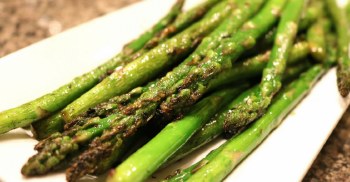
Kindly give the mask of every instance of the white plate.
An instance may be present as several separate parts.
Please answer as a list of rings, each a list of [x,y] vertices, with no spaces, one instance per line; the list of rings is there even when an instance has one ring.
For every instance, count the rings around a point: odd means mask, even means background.
[[[0,111],[14,107],[47,93],[68,82],[73,78],[94,68],[119,51],[124,44],[141,33],[159,19],[168,9],[174,1],[148,0],[133,5],[89,22],[37,43],[0,59]],[[333,70],[326,74],[312,91],[282,124],[279,128],[274,131],[262,145],[234,170],[227,180],[246,181],[299,181],[304,175],[350,102],[350,98],[344,99],[337,93],[335,71]],[[63,172],[35,178],[24,178],[20,173],[20,168],[34,152],[33,147],[37,142],[28,136],[23,130],[19,129],[0,136],[0,181],[8,182],[27,181],[66,181]],[[221,142],[217,141],[206,149],[198,152],[189,160],[183,160],[178,164],[171,167],[176,169],[180,166],[186,166],[202,157],[214,146]],[[200,0],[188,0],[187,7],[200,2]],[[169,168],[155,175],[158,177],[164,175]]]

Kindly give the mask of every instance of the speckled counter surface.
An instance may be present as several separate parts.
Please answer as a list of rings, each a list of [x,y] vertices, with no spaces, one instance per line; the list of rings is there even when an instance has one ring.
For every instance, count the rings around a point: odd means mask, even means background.
[[[19,49],[29,45],[42,39],[58,33],[64,30],[127,5],[140,0],[0,0],[0,58]],[[348,109],[333,132],[315,161],[311,168],[306,175],[303,181],[350,181],[350,109]]]

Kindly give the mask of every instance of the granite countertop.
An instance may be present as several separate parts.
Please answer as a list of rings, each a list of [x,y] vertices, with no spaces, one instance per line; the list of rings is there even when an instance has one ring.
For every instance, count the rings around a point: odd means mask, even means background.
[[[58,33],[64,30],[127,5],[139,1],[139,0],[84,0],[1,0],[0,4],[0,57],[1,57],[40,40]],[[350,108],[345,113],[323,148],[305,177],[303,181],[350,181]]]

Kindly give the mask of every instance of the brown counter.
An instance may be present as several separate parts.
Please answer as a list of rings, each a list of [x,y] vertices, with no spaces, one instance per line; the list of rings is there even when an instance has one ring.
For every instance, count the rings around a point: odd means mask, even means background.
[[[64,30],[127,5],[139,0],[2,0],[0,3],[0,57],[4,56],[19,49],[29,45],[42,39],[58,33]],[[350,108],[344,115],[328,140],[304,179],[304,181],[350,181]]]

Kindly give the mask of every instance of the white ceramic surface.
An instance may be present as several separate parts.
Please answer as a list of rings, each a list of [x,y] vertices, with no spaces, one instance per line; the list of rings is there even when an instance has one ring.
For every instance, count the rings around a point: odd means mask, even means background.
[[[138,35],[155,22],[168,10],[173,1],[153,0],[146,0],[89,22],[32,45],[0,59],[0,111],[11,108],[31,100],[51,91],[59,86],[68,82],[74,77],[90,70],[118,52],[122,45]],[[227,181],[299,181],[305,174],[350,102],[349,98],[344,99],[337,93],[335,72],[334,68],[323,77],[312,91],[271,135],[243,162],[237,167],[227,179]],[[66,181],[63,172],[40,177],[24,179],[20,173],[20,168],[34,152],[33,147],[36,143],[35,139],[30,138],[24,130],[18,129],[0,136],[0,181],[8,182],[27,181]],[[187,166],[205,155],[212,148],[223,142],[218,140],[210,144],[204,149],[192,155],[188,158],[155,174],[157,180],[168,171],[180,167]],[[188,0],[187,7],[200,2],[200,0]],[[98,181],[102,179],[90,178],[86,181]]]

